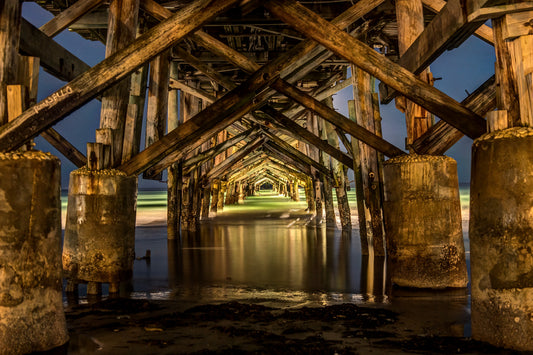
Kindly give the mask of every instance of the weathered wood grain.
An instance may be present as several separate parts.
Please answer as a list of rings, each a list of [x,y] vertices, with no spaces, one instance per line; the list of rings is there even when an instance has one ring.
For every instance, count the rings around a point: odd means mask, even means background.
[[[0,129],[0,152],[16,148],[26,141],[60,120],[113,84],[126,77],[137,68],[177,42],[207,21],[236,3],[237,0],[200,0],[192,3],[167,20],[149,30],[124,49],[107,58],[41,102],[33,106],[16,119]]]

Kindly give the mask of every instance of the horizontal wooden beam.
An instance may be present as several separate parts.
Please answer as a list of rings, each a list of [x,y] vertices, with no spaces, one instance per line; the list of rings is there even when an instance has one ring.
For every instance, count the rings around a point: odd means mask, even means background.
[[[25,55],[39,57],[41,66],[49,73],[59,79],[67,82],[82,74],[91,68],[90,66],[60,45],[23,18],[21,24],[20,52]]]
[[[238,0],[199,0],[192,3],[165,21],[154,27],[138,38],[125,48],[112,55],[73,80],[49,97],[33,106],[17,118],[0,128],[0,151],[15,149],[44,130],[56,123],[107,88],[124,78],[143,64],[178,42],[206,22],[235,4]]]
[[[320,43],[338,55],[346,59],[378,79],[400,92],[407,98],[428,110],[455,127],[471,138],[476,138],[486,132],[485,120],[469,110],[447,95],[421,80],[411,72],[381,55],[363,43],[323,19],[315,13],[293,0],[271,0],[263,5],[271,12],[294,28]]]

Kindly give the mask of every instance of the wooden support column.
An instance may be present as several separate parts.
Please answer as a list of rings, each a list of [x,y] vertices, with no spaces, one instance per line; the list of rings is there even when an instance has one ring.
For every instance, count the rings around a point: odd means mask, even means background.
[[[506,111],[507,124],[502,123],[498,125],[499,129],[522,126],[533,127],[533,89],[532,85],[533,61],[533,35],[530,30],[533,19],[533,10],[505,15],[493,20],[495,50],[497,59],[496,66],[496,102],[498,110]],[[490,115],[491,120],[496,117],[503,117],[499,115]],[[497,125],[488,122],[490,126],[494,127]]]
[[[115,139],[111,150],[115,167],[121,164],[125,124],[129,98],[130,79],[128,77],[120,81],[105,92],[102,98],[102,103],[100,123],[100,128],[109,128],[115,131],[114,135]],[[139,4],[139,0],[112,0],[109,6],[109,15],[106,45],[106,58],[110,57],[117,52],[129,45],[136,38]]]
[[[217,212],[222,212],[224,207],[225,199],[225,195],[227,191],[227,181],[221,180],[220,181],[220,186],[218,199],[217,208]]]
[[[168,167],[167,174],[167,235],[168,239],[176,239],[180,234],[181,197],[182,179],[182,163],[176,162]],[[169,131],[170,131],[178,127],[180,123],[179,111],[179,95],[178,90],[171,90],[168,94],[168,105],[167,126]],[[171,79],[177,79],[178,73],[177,63],[170,63],[169,75]]]
[[[146,97],[149,64],[145,64],[131,74],[130,94],[126,117],[124,137],[122,159],[123,162],[127,161],[140,152],[140,148],[142,124]],[[138,25],[137,36],[139,37],[142,33],[144,26]]]
[[[317,225],[321,223],[323,218],[323,195],[322,191],[323,187],[321,181],[321,177],[318,172],[314,167],[311,167],[311,175],[315,201],[315,221]],[[317,136],[319,136],[318,127],[318,117],[312,112],[308,112],[307,117],[307,129],[312,133]],[[308,144],[308,156],[315,161],[319,161],[319,150],[315,146]]]
[[[354,154],[354,165],[355,178],[362,249],[365,253],[364,246],[372,240],[375,255],[384,255],[383,226],[383,218],[380,174],[378,151],[358,141],[356,145],[352,139]],[[379,127],[376,131],[376,117],[379,121],[379,113],[375,118],[372,93],[373,81],[370,75],[352,65],[352,75],[354,95],[354,100],[349,102],[350,117],[363,127],[377,135],[381,133]]]
[[[182,191],[181,222],[181,230],[194,231],[196,230],[199,219],[201,196],[200,186],[198,181],[199,177],[199,168],[191,170],[187,177],[187,183]],[[185,123],[189,121],[189,120],[202,110],[202,100],[194,96],[182,91],[180,94],[180,115]],[[199,87],[199,82],[188,81],[187,84],[192,87]]]
[[[322,175],[321,180],[323,189],[322,193],[323,193],[325,212],[326,222],[327,228],[336,228],[336,220],[335,216],[333,198],[332,189],[332,185],[329,179]],[[319,160],[321,164],[325,166],[329,169],[332,167],[330,155],[321,150],[319,152]],[[325,121],[321,118],[317,116],[317,120],[319,125],[319,132],[320,136],[323,141],[327,141],[327,137],[326,128],[324,127]]]
[[[216,213],[217,213],[220,194],[221,188],[221,181],[218,179],[214,179],[211,184],[211,194],[212,194],[210,211]]]
[[[168,107],[169,68],[170,66],[169,59],[169,52],[167,50],[150,62],[150,66],[147,113],[146,122],[146,128],[145,147],[148,147],[165,135],[165,123],[167,119]],[[144,179],[149,178],[155,180],[162,180],[162,174],[158,174],[154,176],[147,176],[147,174],[143,174]]]
[[[16,80],[18,60],[18,55],[21,21],[21,2],[18,0],[4,0],[0,5],[0,126],[8,122],[7,85],[16,84]]]
[[[411,45],[424,30],[424,22],[422,0],[396,0],[396,14],[398,26],[398,44],[400,56],[404,54]],[[403,97],[398,97],[395,104],[405,113],[407,132],[406,148],[412,153],[411,146],[413,142],[429,129],[433,122],[432,114],[427,111],[422,107]],[[433,80],[428,67],[419,74],[421,80],[432,85]]]
[[[339,214],[341,222],[341,226],[343,230],[351,230],[351,214],[346,191],[346,187],[347,183],[345,178],[344,169],[345,169],[344,165],[335,160],[331,160],[331,165],[334,178],[334,186],[336,194]],[[339,151],[340,146],[337,134],[333,126],[330,122],[324,121],[324,126],[328,143]],[[332,96],[324,100],[327,106],[333,109],[333,101]],[[351,166],[353,169],[353,161]]]

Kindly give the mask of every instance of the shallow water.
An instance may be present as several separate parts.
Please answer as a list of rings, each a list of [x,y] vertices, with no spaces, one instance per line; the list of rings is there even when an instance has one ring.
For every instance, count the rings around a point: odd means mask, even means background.
[[[469,311],[468,292],[464,290],[443,292],[425,291],[415,292],[390,288],[386,280],[386,264],[384,259],[361,255],[359,234],[357,228],[345,234],[338,229],[327,229],[324,224],[316,226],[311,217],[305,213],[306,203],[292,202],[283,197],[267,193],[246,200],[244,205],[226,206],[223,212],[208,221],[203,221],[197,233],[183,233],[179,240],[167,240],[166,228],[163,224],[166,212],[166,193],[150,191],[139,193],[136,238],[136,256],[143,256],[149,248],[151,252],[151,260],[135,260],[132,284],[121,285],[121,295],[134,298],[179,300],[185,304],[234,301],[249,302],[278,307],[291,307],[323,305],[350,302],[391,308],[406,315],[406,327],[417,329],[431,329],[433,333],[459,336],[469,334]],[[461,195],[463,214],[468,208],[468,189],[462,188]],[[353,221],[356,226],[355,202],[352,206]],[[463,215],[463,225],[467,226],[468,219]],[[83,287],[79,293],[84,303]],[[103,294],[108,293],[104,284]],[[469,267],[469,255],[467,251],[467,262]],[[466,247],[468,242],[465,231]]]

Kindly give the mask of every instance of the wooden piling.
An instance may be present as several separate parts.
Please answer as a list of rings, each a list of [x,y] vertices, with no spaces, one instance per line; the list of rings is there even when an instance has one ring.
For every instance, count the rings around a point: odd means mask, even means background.
[[[21,21],[21,2],[17,0],[4,0],[0,5],[0,126],[8,122],[7,89],[7,85],[16,84],[16,77],[17,73],[19,44]]]
[[[167,119],[168,109],[168,98],[169,76],[170,64],[169,51],[165,51],[150,62],[149,84],[146,123],[145,149],[165,135],[165,127]],[[162,180],[162,173],[150,176],[143,174],[144,179]]]
[[[130,80],[128,76],[107,90],[102,97],[102,103],[100,123],[100,128],[109,128],[115,130],[115,138],[112,148],[112,161],[116,167],[122,163],[122,153],[126,119],[129,99]],[[136,38],[139,6],[139,0],[111,0],[109,7],[109,12],[108,27],[106,45],[106,58],[110,57],[115,53],[126,47]]]

